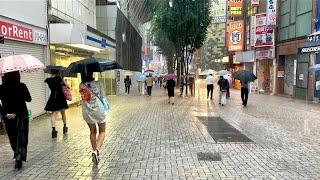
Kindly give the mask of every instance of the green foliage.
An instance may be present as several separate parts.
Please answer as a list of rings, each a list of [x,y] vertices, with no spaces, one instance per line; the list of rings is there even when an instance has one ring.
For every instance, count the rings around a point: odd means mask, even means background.
[[[183,54],[186,47],[188,48],[188,51],[192,53],[198,49],[202,46],[206,38],[207,27],[210,23],[210,18],[209,13],[210,5],[209,0],[172,0],[172,7],[169,6],[169,0],[154,0],[154,11],[152,21],[152,33],[154,37],[155,44],[160,47],[161,52],[168,58],[172,60],[173,54],[175,54],[179,57],[183,57]]]

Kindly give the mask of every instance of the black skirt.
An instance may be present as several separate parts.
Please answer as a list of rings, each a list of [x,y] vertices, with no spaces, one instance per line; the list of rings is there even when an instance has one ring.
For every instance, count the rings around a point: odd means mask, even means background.
[[[174,88],[169,88],[167,89],[168,93],[169,98],[170,97],[174,97]]]

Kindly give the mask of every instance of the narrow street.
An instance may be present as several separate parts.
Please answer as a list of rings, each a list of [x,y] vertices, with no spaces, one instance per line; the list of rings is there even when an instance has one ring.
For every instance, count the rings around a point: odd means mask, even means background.
[[[30,125],[28,160],[20,171],[14,170],[14,164],[13,155],[6,135],[0,135],[0,179],[254,179],[320,179],[320,109],[320,105],[292,99],[258,94],[250,94],[248,108],[241,107],[240,91],[231,90],[231,98],[225,107],[219,106],[217,102],[217,91],[213,101],[206,101],[203,90],[195,97],[176,98],[176,102],[174,106],[167,104],[167,100],[163,89],[156,89],[152,97],[132,95],[128,96],[112,96],[108,98],[112,107],[107,123],[107,136],[101,154],[101,160],[99,166],[94,166],[91,159],[91,149],[89,139],[89,129],[82,119],[80,107],[70,108],[67,112],[69,123],[69,132],[67,136],[62,136],[62,124],[61,119],[57,122],[58,137],[55,141],[51,139],[49,116],[45,115],[32,121]],[[200,157],[204,153],[210,153],[215,157],[209,156]],[[237,138],[239,134],[245,138]]]

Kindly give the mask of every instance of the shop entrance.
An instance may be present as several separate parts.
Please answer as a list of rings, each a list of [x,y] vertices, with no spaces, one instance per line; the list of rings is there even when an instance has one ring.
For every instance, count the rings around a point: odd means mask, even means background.
[[[296,84],[296,90],[295,97],[299,99],[305,99],[307,98],[308,88],[308,77],[309,59],[309,54],[299,54],[298,57],[297,65]]]

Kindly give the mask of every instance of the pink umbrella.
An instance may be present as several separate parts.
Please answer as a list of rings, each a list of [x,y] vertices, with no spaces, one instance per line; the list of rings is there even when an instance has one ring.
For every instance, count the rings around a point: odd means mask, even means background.
[[[0,59],[0,75],[2,75],[6,73],[15,71],[26,72],[31,72],[39,70],[45,69],[44,64],[38,59],[30,55],[14,55],[6,57]]]
[[[169,73],[171,74],[166,74],[164,77],[165,80],[170,80],[171,79],[176,80],[177,78],[177,76],[173,73]]]

